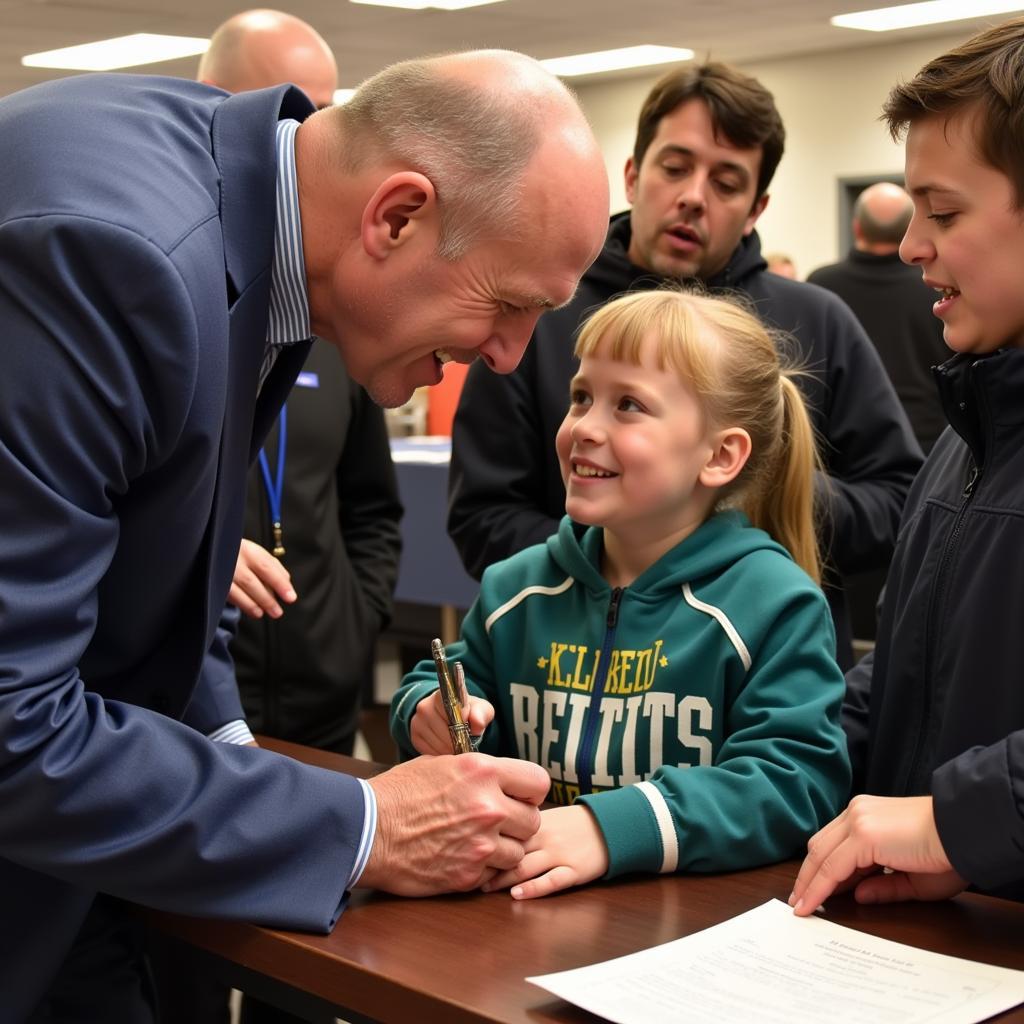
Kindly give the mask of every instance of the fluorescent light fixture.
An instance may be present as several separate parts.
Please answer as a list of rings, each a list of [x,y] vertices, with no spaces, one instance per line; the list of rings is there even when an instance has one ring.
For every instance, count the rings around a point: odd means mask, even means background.
[[[210,42],[207,38],[185,37],[141,33],[27,55],[21,58],[21,65],[32,67],[101,71],[153,63],[201,54],[208,49]]]
[[[428,8],[452,11],[495,3],[503,0],[350,0],[350,2],[361,4],[417,10],[428,9]]]
[[[689,60],[693,58],[694,53],[691,49],[652,45],[640,45],[629,47],[543,60],[539,63],[554,74],[561,77],[568,77]]]
[[[1019,0],[930,0],[922,2],[850,13],[831,17],[831,24],[840,27],[879,32],[1000,14],[1024,10],[1024,4]]]
[[[339,88],[334,91],[333,96],[333,105],[342,105],[348,102],[356,92],[356,88]]]

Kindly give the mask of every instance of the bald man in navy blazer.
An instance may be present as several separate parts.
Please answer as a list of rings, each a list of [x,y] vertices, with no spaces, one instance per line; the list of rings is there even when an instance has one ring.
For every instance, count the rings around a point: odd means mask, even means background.
[[[548,782],[540,767],[478,755],[420,759],[364,783],[250,746],[226,651],[224,605],[238,550],[247,467],[300,368],[312,335],[336,343],[350,372],[380,404],[400,404],[416,386],[438,382],[446,360],[482,358],[498,372],[514,367],[543,308],[566,302],[602,241],[608,194],[599,152],[575,103],[557,81],[520,54],[474,53],[397,66],[370,80],[353,107],[318,112],[290,86],[233,96],[192,82],[136,76],[89,75],[48,83],[0,100],[0,824],[0,1020],[150,1021],[145,975],[121,899],[191,913],[324,932],[332,927],[354,883],[412,895],[475,887],[521,859]]]

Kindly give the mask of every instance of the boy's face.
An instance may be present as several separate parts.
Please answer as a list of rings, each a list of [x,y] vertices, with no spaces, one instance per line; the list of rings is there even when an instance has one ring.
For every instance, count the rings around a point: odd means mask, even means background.
[[[1018,207],[1014,187],[1007,176],[982,160],[971,132],[969,116],[962,114],[950,120],[934,115],[911,124],[906,143],[906,185],[914,200],[915,214],[899,251],[904,262],[920,266],[926,283],[941,293],[932,311],[943,321],[945,343],[955,352],[985,354],[1005,346],[1024,346],[1024,218]]]

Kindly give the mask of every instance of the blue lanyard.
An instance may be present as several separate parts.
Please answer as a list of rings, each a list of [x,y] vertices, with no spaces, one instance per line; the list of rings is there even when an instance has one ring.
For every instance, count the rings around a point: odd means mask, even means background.
[[[274,546],[272,552],[277,558],[286,554],[282,539],[281,507],[283,492],[285,457],[287,430],[287,405],[281,407],[279,418],[279,431],[276,472],[276,477],[272,482],[265,449],[261,448],[258,457],[267,494],[272,521]]]

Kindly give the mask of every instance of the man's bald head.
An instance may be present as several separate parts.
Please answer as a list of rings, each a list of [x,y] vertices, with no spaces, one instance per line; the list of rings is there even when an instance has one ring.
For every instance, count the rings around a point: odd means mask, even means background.
[[[254,9],[235,15],[214,31],[209,48],[200,61],[198,80],[231,92],[239,92],[268,87],[289,82],[301,88],[317,107],[330,106],[337,83],[337,68],[332,52],[321,36],[307,23],[286,13],[265,9]]]
[[[885,254],[897,251],[913,215],[913,201],[906,191],[894,183],[882,182],[867,187],[858,197],[853,208],[853,229],[856,248],[865,251]]]
[[[395,64],[366,81],[346,105],[313,114],[296,133],[296,165],[311,331],[337,344],[349,373],[382,406],[402,404],[416,387],[438,383],[446,358],[466,363],[480,357],[494,371],[508,373],[516,366],[542,313],[570,302],[583,273],[603,247],[608,221],[608,182],[602,156],[581,109],[566,88],[532,59],[514,53],[481,51]]]
[[[598,146],[573,94],[556,78],[530,57],[512,51],[479,50],[399,63],[385,69],[364,82],[346,105],[331,111],[345,141],[338,155],[348,173],[356,173],[371,163],[396,163],[424,173],[436,188],[442,220],[442,253],[456,259],[476,237],[497,230],[504,235],[512,234],[518,217],[529,213],[521,208],[523,175],[529,163],[543,150],[568,166],[581,167],[580,186],[593,188],[594,194],[606,193],[607,187]]]

